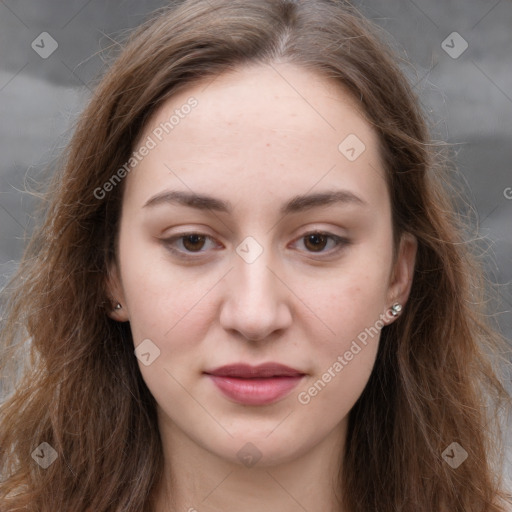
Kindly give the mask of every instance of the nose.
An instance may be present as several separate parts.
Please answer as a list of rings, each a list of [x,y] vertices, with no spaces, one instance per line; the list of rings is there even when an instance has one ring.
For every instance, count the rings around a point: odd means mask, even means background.
[[[283,280],[273,268],[265,250],[255,262],[248,263],[236,255],[234,267],[226,277],[226,297],[221,306],[220,319],[221,326],[226,330],[239,332],[244,338],[256,341],[268,338],[272,333],[285,330],[292,322],[291,306],[290,302],[292,293]]]

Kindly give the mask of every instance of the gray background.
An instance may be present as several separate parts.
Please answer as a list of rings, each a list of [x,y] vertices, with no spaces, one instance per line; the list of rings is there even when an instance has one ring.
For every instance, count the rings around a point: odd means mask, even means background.
[[[495,313],[502,330],[508,338],[512,338],[512,187],[512,142],[512,0],[365,0],[355,2],[364,13],[387,31],[391,42],[413,66],[406,69],[426,110],[430,112],[435,137],[453,144],[457,165],[462,174],[469,200],[474,210],[474,224],[478,230],[479,245],[486,248],[485,264],[488,278],[497,285],[502,301]],[[89,97],[94,81],[106,67],[102,54],[128,30],[140,24],[153,10],[167,4],[157,0],[134,1],[72,0],[61,2],[46,0],[0,0],[0,254],[0,289],[15,269],[32,226],[31,211],[34,201],[24,190],[35,179],[41,179],[43,169],[51,169],[59,152],[66,144],[77,116]],[[41,32],[47,32],[58,42],[58,49],[44,60],[31,46],[33,41],[39,42]],[[443,41],[454,47],[452,51],[461,50],[460,41],[447,37],[455,30],[469,46],[457,59],[443,49]]]

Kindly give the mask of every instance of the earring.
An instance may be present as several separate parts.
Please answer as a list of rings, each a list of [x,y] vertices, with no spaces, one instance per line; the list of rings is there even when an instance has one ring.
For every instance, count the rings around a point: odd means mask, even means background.
[[[118,310],[122,308],[122,306],[118,301],[114,307],[115,310]]]
[[[390,312],[393,317],[397,317],[401,311],[402,309],[402,305],[398,303],[396,303],[392,305],[391,310]]]

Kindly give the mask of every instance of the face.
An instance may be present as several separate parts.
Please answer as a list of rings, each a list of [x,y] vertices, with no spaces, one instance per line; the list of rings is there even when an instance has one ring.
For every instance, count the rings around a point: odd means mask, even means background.
[[[193,86],[168,100],[153,116],[135,148],[150,147],[126,178],[119,235],[118,262],[111,270],[110,292],[124,306],[110,315],[118,321],[130,321],[140,371],[158,406],[159,425],[163,436],[180,436],[215,455],[240,464],[240,449],[252,442],[262,464],[270,465],[300,456],[346,426],[347,415],[366,385],[375,362],[381,326],[394,320],[388,313],[391,304],[408,300],[416,245],[411,237],[404,236],[396,260],[393,256],[391,210],[376,134],[355,108],[353,100],[342,89],[312,73],[287,64],[248,67]],[[208,375],[218,367],[240,363],[255,366],[271,362],[293,368],[299,375],[250,380]]]

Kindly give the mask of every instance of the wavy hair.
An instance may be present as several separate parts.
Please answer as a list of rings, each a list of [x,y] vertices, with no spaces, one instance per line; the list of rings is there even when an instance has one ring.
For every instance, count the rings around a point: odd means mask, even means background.
[[[391,205],[395,245],[404,231],[413,234],[419,243],[411,293],[402,317],[382,330],[376,363],[365,389],[350,412],[346,446],[340,465],[338,482],[344,505],[350,512],[477,512],[499,512],[511,501],[502,480],[500,409],[510,410],[510,397],[498,373],[508,346],[490,321],[481,263],[468,242],[464,216],[459,215],[448,188],[447,169],[413,89],[399,67],[399,59],[375,26],[346,2],[333,0],[188,0],[161,10],[132,34],[97,87],[78,123],[61,163],[46,190],[40,219],[17,271],[3,292],[4,317],[1,333],[3,402],[0,411],[0,507],[1,511],[137,512],[154,510],[153,496],[162,472],[163,460],[154,399],[142,379],[134,354],[130,327],[108,318],[107,269],[116,254],[115,244],[124,182],[99,199],[95,193],[127,161],[150,116],[171,96],[197,82],[249,64],[285,62],[313,71],[348,91],[379,137]],[[442,452],[455,441],[469,453],[467,459],[455,470],[443,459]],[[53,447],[58,458],[45,469],[35,463],[32,453],[44,441]]]

